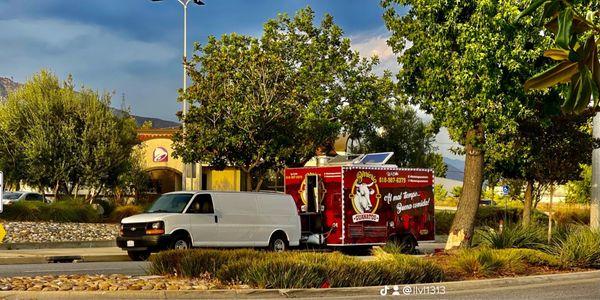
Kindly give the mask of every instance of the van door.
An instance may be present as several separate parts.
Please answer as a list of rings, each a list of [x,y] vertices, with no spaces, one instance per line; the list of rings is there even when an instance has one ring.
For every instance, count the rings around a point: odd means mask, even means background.
[[[256,196],[251,193],[226,193],[218,195],[219,205],[217,215],[219,218],[219,239],[224,247],[251,247],[255,245],[257,225],[257,217]]]
[[[217,238],[218,226],[218,220],[215,214],[214,209],[213,200],[210,194],[197,194],[194,198],[187,210],[185,214],[189,215],[191,233],[193,246],[197,247],[204,246],[219,246]]]

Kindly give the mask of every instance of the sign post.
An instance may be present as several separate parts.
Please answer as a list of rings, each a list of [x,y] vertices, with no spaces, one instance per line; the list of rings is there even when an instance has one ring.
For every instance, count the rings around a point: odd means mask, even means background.
[[[504,222],[506,225],[508,221],[507,218],[507,206],[508,200],[506,197],[509,195],[510,189],[508,185],[504,185],[502,189],[503,191],[505,205],[504,218]]]

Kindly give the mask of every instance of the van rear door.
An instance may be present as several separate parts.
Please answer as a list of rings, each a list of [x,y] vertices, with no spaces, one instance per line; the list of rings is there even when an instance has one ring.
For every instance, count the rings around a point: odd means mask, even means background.
[[[215,216],[214,203],[210,194],[197,194],[194,198],[187,210],[186,213],[189,217],[193,246],[219,246],[217,238],[218,228],[218,220],[216,214]]]

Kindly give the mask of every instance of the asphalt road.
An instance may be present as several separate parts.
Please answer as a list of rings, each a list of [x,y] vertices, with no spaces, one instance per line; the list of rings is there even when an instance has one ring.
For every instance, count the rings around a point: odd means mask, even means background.
[[[600,299],[600,275],[595,278],[587,279],[566,279],[554,282],[538,283],[492,288],[478,288],[455,290],[451,287],[446,288],[443,294],[423,295],[426,291],[422,291],[420,296],[416,290],[415,286],[407,285],[412,288],[407,296],[402,292],[405,285],[401,285],[399,290],[399,295],[391,295],[392,290],[384,297],[378,295],[370,296],[354,296],[350,295],[342,297],[335,297],[329,299],[371,299],[375,298],[386,299],[400,299],[404,298],[413,299],[441,299],[464,300],[480,299],[491,300],[499,300],[546,299],[550,300],[559,299],[583,300],[592,299]],[[443,284],[432,284],[437,287],[431,291],[440,291]]]
[[[92,262],[70,263],[57,263],[35,264],[7,265],[0,266],[0,277],[26,276],[49,275],[76,274],[102,274],[107,275],[114,274],[137,275],[146,275],[145,271],[148,267],[148,262],[141,262],[128,261],[124,262]]]

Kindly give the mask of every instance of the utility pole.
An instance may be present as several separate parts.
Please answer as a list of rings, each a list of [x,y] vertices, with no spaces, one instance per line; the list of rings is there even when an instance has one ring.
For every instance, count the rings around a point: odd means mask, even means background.
[[[187,56],[187,9],[189,3],[192,2],[198,5],[205,5],[203,1],[199,0],[176,0],[181,4],[183,8],[183,59],[186,60]],[[187,102],[184,98],[182,105],[182,126],[184,140],[186,131],[185,120],[187,113]],[[188,165],[184,163],[182,170],[182,190],[186,190],[187,177]],[[183,67],[183,92],[185,93],[187,86],[187,70],[185,64]],[[191,164],[189,167],[190,169],[191,181],[191,189],[193,189],[194,174],[195,172],[191,168],[196,168],[195,164]],[[163,1],[161,0],[150,0],[156,2]]]
[[[592,153],[592,181],[591,188],[590,211],[590,227],[594,229],[600,229],[600,149],[594,149]],[[593,139],[600,139],[600,113],[597,113],[593,119]]]

